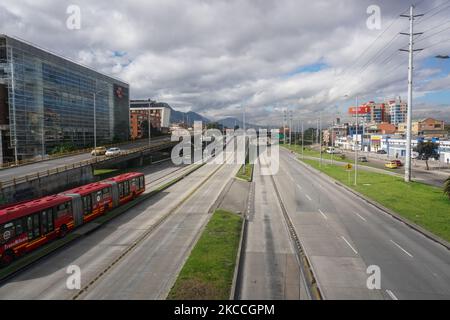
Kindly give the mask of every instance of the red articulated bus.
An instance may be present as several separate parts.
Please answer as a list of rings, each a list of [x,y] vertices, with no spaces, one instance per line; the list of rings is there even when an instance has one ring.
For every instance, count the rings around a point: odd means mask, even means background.
[[[54,239],[63,237],[71,230],[92,220],[108,211],[133,199],[145,191],[145,179],[143,173],[127,173],[115,177],[62,192],[60,194],[44,197],[36,200],[25,202],[0,210],[0,261],[2,266],[9,264],[17,257],[35,249]]]

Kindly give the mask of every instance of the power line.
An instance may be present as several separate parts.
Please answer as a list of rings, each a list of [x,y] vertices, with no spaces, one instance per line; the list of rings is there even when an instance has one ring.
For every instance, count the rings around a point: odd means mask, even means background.
[[[370,51],[370,49],[394,24],[400,19],[400,15],[406,12],[407,12],[408,9],[401,11],[397,16],[397,18],[392,21],[385,30],[374,39],[369,45],[357,58],[347,69],[347,70],[337,77],[339,78],[343,77],[350,73],[352,70],[363,56]],[[395,37],[398,36],[397,34]]]
[[[418,43],[425,41],[423,40],[425,40],[435,36],[436,35],[437,35],[445,31],[450,29],[450,26],[437,32],[432,34],[425,37],[423,37],[419,40],[415,42]]]

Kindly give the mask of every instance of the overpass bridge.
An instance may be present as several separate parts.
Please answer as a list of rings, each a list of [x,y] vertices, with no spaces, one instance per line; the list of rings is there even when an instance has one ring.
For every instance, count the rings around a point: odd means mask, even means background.
[[[152,154],[159,151],[170,149],[179,142],[171,142],[169,137],[165,137],[160,139],[154,139],[149,146],[148,142],[137,144],[135,143],[123,148],[121,154],[109,157],[103,156],[94,157],[87,153],[79,155],[71,156],[34,163],[11,168],[0,170],[0,207],[19,202],[59,192],[64,189],[74,187],[95,181],[94,172],[95,169],[104,168],[121,168],[133,166],[142,166],[145,159],[151,159]]]

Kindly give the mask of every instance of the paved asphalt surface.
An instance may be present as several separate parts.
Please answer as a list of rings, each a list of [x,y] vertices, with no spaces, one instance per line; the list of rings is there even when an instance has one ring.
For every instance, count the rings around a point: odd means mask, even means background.
[[[238,171],[238,165],[225,165],[207,164],[158,195],[147,200],[111,221],[99,229],[39,262],[1,285],[0,290],[0,299],[71,299],[79,292],[65,288],[68,275],[66,271],[69,265],[78,265],[81,270],[81,285],[82,289],[94,279],[98,279],[78,298],[95,299],[164,299],[169,291],[192,246],[209,216],[208,210],[216,199],[225,183]],[[168,165],[165,172],[156,172],[146,179],[155,179],[169,175],[178,169]],[[103,276],[96,278],[115,261],[117,262]],[[182,204],[179,203],[195,190],[197,191]],[[160,179],[158,184],[164,184],[168,179]],[[168,218],[161,223],[161,218],[169,214]],[[205,179],[212,174],[211,178],[204,184]],[[131,248],[140,237],[138,244]],[[128,249],[128,253],[119,259]]]
[[[344,189],[336,185],[322,175],[310,170],[286,150],[280,149],[280,169],[275,179],[283,200],[312,266],[325,299],[450,299],[450,254],[447,249],[429,239]],[[373,265],[379,266],[381,273],[381,290],[369,290],[366,284],[369,274],[366,273],[367,267]]]
[[[44,161],[24,165],[16,167],[1,169],[0,172],[0,181],[6,181],[10,180],[30,174],[34,174],[38,172],[41,172],[65,165],[69,165],[83,161],[94,158],[89,152],[81,154],[70,156]],[[123,150],[127,150],[147,145],[149,141],[141,141],[119,146]],[[157,143],[163,140],[170,140],[170,137],[160,137],[152,139],[152,143]]]
[[[243,276],[239,285],[240,291],[239,295],[240,299],[261,299],[265,300],[276,299],[308,299],[306,288],[294,250],[279,202],[270,176],[261,175],[261,166],[267,166],[266,157],[262,156],[259,162],[255,164],[254,179],[255,186],[254,191],[254,205],[250,207],[248,218],[247,240],[245,244],[246,249],[243,258]]]

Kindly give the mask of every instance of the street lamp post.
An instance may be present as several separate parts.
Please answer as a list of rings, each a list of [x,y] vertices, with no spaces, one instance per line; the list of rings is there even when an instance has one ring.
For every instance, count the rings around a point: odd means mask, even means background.
[[[301,124],[302,138],[302,159],[304,159],[304,125],[302,120]]]
[[[245,117],[246,117],[245,109],[245,105],[243,105],[243,118],[244,142],[244,164],[242,170],[242,174],[245,175],[246,171],[246,150],[247,152],[246,143],[246,121]]]
[[[94,106],[93,110],[94,116],[93,118],[94,122],[94,154],[97,158],[96,147],[97,149],[97,135],[96,130],[97,132],[96,115],[96,95],[106,90],[106,88],[104,88],[93,92],[93,102]]]

